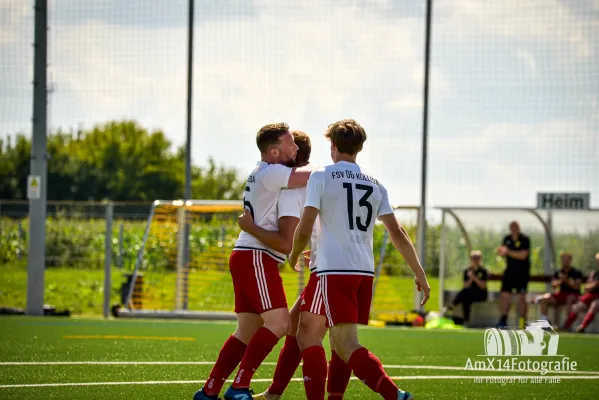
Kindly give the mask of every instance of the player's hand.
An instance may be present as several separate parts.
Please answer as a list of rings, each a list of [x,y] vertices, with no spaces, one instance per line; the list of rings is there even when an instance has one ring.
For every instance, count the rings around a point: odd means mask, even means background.
[[[468,271],[467,274],[467,275],[469,278],[473,278],[473,274],[474,275],[472,271]]]
[[[508,249],[507,247],[503,245],[504,246],[500,246],[497,251],[498,255],[503,257],[507,255]]]
[[[417,287],[418,291],[420,291],[423,293],[423,297],[421,303],[421,305],[427,304],[426,303],[430,297],[430,287],[427,280],[425,275],[421,275],[423,276],[416,276],[415,279],[415,283]]]
[[[307,250],[302,253],[304,257],[304,265],[306,269],[309,269],[310,265],[310,257],[311,251],[309,250]],[[300,272],[299,270],[298,272]]]
[[[238,224],[241,229],[247,232],[249,231],[254,224],[253,218],[249,210],[245,209],[244,208],[244,212],[238,218]]]
[[[288,257],[288,261],[291,266],[293,267],[295,271],[300,272],[301,270],[301,266],[298,266],[298,260],[299,256],[295,254],[291,253]]]

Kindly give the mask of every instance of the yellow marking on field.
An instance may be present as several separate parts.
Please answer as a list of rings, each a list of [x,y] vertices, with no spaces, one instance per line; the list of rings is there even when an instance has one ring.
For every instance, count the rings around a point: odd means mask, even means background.
[[[123,340],[151,340],[174,341],[195,341],[195,338],[189,337],[174,337],[152,336],[143,336],[121,335],[68,335],[62,337],[65,339],[107,339],[112,340],[116,339]]]

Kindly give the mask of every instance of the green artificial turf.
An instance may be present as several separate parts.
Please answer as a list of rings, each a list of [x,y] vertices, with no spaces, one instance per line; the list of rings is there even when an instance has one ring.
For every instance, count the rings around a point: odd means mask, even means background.
[[[44,301],[60,310],[67,309],[77,315],[102,315],[104,272],[100,270],[90,270],[63,268],[50,268],[45,270],[45,286]],[[233,311],[234,304],[233,291],[229,271],[195,271],[190,274],[189,285],[189,310]],[[377,318],[377,313],[382,312],[409,311],[413,309],[414,285],[412,278],[396,276],[381,276],[376,288],[371,318]],[[175,290],[176,274],[172,272],[153,272],[144,271],[144,308],[173,309],[175,302]],[[0,267],[0,306],[25,307],[27,272],[23,267],[5,265]],[[282,276],[289,305],[293,304],[298,294],[298,273],[283,269]],[[124,280],[124,271],[113,268],[112,277],[111,304],[120,303],[120,287]],[[429,277],[431,296],[425,310],[438,310],[439,278]],[[449,280],[445,282],[445,289],[460,289],[461,281]],[[530,291],[544,292],[544,284],[530,283]],[[489,282],[489,290],[494,291],[499,290],[500,282]],[[305,284],[309,278],[306,272],[304,279]]]
[[[190,399],[206,378],[223,342],[234,329],[234,324],[184,321],[118,320],[15,317],[0,317],[0,399],[43,399],[47,398],[90,399]],[[545,376],[560,376],[560,383],[531,383],[531,378],[541,376],[537,373],[497,371],[470,371],[464,369],[468,358],[482,361],[484,330],[436,331],[413,328],[366,328],[360,329],[362,343],[378,356],[385,365],[390,376],[404,378],[397,381],[401,387],[412,392],[417,400],[432,399],[596,399],[599,385],[599,336],[589,335],[559,334],[559,353],[577,362],[578,379],[565,379],[570,375],[550,373]],[[351,381],[345,399],[373,399],[380,398],[358,381]],[[272,376],[279,347],[277,346],[254,377],[268,381]],[[9,362],[130,362],[134,364],[10,365]],[[293,381],[283,397],[289,399],[305,399],[301,381]],[[515,375],[528,377],[528,382],[510,381],[495,383],[486,380]],[[80,382],[80,386],[13,387],[9,385],[60,384]],[[258,381],[252,387],[257,391],[263,391],[269,383]],[[137,362],[173,362],[167,365],[135,364]],[[188,361],[206,363],[202,365],[185,365],[176,363]],[[473,376],[483,376],[483,382],[475,383]],[[405,365],[417,366],[413,368],[400,367]],[[129,382],[122,386],[113,383]],[[300,378],[300,369],[294,377]]]

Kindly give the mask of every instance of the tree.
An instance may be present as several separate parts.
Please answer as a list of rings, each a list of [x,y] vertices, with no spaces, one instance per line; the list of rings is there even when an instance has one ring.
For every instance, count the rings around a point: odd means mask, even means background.
[[[184,178],[184,159],[182,149],[173,152],[171,143],[162,131],[149,132],[134,121],[113,121],[95,126],[92,130],[66,133],[60,130],[48,136],[48,200],[99,200],[108,199],[118,201],[132,200],[151,201],[157,199],[183,198]],[[24,134],[16,135],[16,143],[14,147],[9,139],[0,143],[0,198],[11,199],[24,199],[26,195],[26,182],[29,169],[31,142]],[[220,166],[210,157],[207,168],[192,166],[192,197],[200,199],[240,199],[243,194],[243,182],[234,168]]]

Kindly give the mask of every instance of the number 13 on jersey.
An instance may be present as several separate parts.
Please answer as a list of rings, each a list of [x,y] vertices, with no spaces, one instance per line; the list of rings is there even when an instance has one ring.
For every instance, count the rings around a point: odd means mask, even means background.
[[[367,232],[372,222],[373,208],[369,199],[373,192],[373,187],[369,185],[359,184],[353,184],[349,182],[343,183],[343,188],[346,189],[347,199],[347,205],[349,228],[350,230],[354,230],[354,224],[361,232]],[[364,192],[362,196],[359,200],[358,204],[360,208],[366,208],[367,216],[363,222],[361,216],[354,217],[354,186],[356,191]]]

